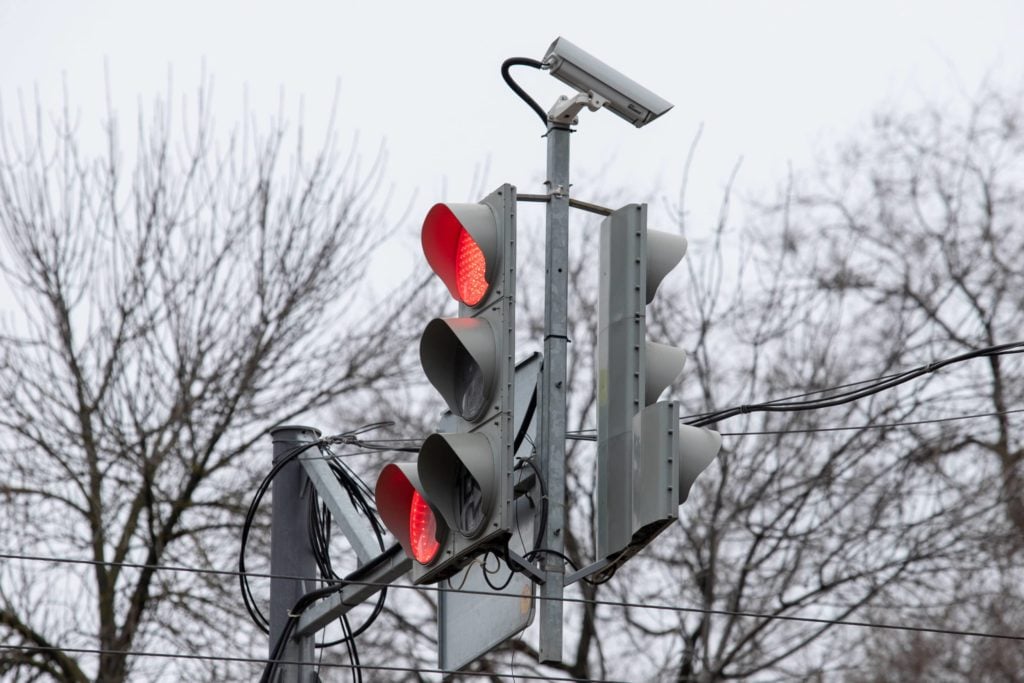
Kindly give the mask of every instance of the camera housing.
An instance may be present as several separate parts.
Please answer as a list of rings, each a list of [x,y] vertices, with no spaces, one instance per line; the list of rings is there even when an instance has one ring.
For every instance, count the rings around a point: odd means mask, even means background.
[[[671,109],[674,105],[657,95],[564,38],[559,36],[547,50],[543,62],[553,76],[583,94],[593,93],[607,100],[603,105],[620,117],[639,128],[654,120]]]

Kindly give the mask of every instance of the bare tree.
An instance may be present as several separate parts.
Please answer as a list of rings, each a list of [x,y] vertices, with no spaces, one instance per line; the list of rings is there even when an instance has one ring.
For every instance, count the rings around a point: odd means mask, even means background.
[[[519,638],[474,665],[474,671],[638,680],[709,681],[736,678],[877,680],[934,676],[958,679],[984,669],[994,678],[1015,670],[1017,657],[993,649],[993,641],[869,628],[873,624],[1013,633],[1020,623],[1019,575],[1020,443],[1010,411],[1020,403],[1019,362],[1013,355],[982,358],[860,400],[807,411],[753,412],[716,425],[724,434],[724,448],[682,509],[682,521],[627,564],[606,584],[576,583],[567,594],[585,602],[566,605],[567,661],[559,666],[540,665],[532,644]],[[788,396],[830,397],[842,386],[870,387],[872,379],[954,355],[1021,339],[1021,230],[1024,188],[1019,100],[986,93],[965,120],[931,113],[879,118],[863,142],[847,147],[813,176],[789,178],[779,198],[738,231],[728,214],[728,195],[711,237],[691,243],[689,280],[660,294],[648,320],[651,338],[685,346],[691,359],[681,385],[673,390],[691,415]],[[593,240],[581,239],[571,265],[570,428],[581,438],[569,444],[566,553],[577,566],[592,561],[594,448],[584,439],[594,427],[593,345],[596,298]],[[428,592],[394,591],[383,630],[366,634],[364,663],[392,664],[398,661],[418,667],[434,667],[434,596]],[[411,389],[397,394],[375,394],[381,417],[402,415],[406,428],[429,431],[439,402]],[[518,320],[520,340],[539,339],[542,293],[529,287],[541,265],[521,250]],[[521,221],[520,246],[539,238]],[[374,677],[417,681],[416,674],[390,673]],[[945,662],[930,656],[944,646]],[[691,231],[680,213],[680,231]]]
[[[408,357],[394,311],[359,302],[360,282],[382,217],[373,210],[381,165],[363,166],[357,151],[340,153],[333,132],[309,154],[301,131],[278,119],[263,134],[247,121],[226,139],[215,134],[206,85],[178,128],[168,100],[157,100],[151,119],[139,114],[136,137],[122,135],[122,120],[109,113],[102,132],[103,152],[94,155],[70,110],[49,117],[39,105],[16,126],[8,118],[0,122],[0,233],[12,312],[5,316],[0,373],[2,535],[4,553],[79,558],[91,565],[6,561],[0,567],[0,641],[16,648],[0,651],[0,670],[23,680],[48,676],[62,680],[191,679],[219,679],[239,674],[229,663],[150,660],[125,655],[130,651],[262,656],[266,639],[245,627],[234,577],[154,569],[156,565],[230,569],[238,549],[238,528],[253,487],[268,467],[267,429],[402,375]],[[62,647],[99,651],[79,655]],[[124,161],[126,143],[135,160]]]
[[[634,565],[647,578],[612,584],[623,601],[681,606],[684,611],[623,609],[631,648],[645,653],[659,678],[702,681],[772,674],[802,678],[835,674],[864,664],[858,644],[874,632],[835,624],[846,619],[964,629],[967,610],[951,621],[951,599],[982,605],[1013,570],[1014,537],[1020,439],[1014,435],[1006,409],[1020,402],[1019,361],[1012,356],[989,356],[854,403],[808,412],[756,414],[722,423],[726,444],[714,470],[686,505],[681,533],[657,544]],[[693,359],[699,383],[688,388],[693,412],[824,390],[1021,338],[1020,274],[1013,257],[1020,255],[1024,150],[1019,141],[1020,112],[1014,101],[986,93],[962,125],[931,112],[902,119],[881,118],[864,143],[852,146],[811,178],[794,178],[741,242],[752,250],[745,260],[740,249],[713,251],[695,270],[687,306],[664,312],[665,329],[699,341]],[[738,251],[739,276],[723,272],[723,258]],[[966,413],[985,413],[985,418],[934,422]],[[991,631],[1018,618],[1003,612]]]
[[[800,248],[803,271],[828,301],[843,304],[852,315],[866,313],[869,325],[848,324],[849,335],[898,367],[1021,340],[1024,335],[1024,270],[1019,266],[1024,252],[1024,112],[1020,91],[1003,93],[985,86],[967,106],[935,107],[912,113],[879,115],[859,142],[846,146],[815,181],[803,181],[793,198],[793,223],[804,237],[816,229],[830,246],[813,256]],[[1024,398],[1019,355],[989,357],[923,385],[905,410],[917,420],[975,413],[974,419],[904,429],[910,471],[950,494],[936,500],[947,510],[986,506],[993,509],[959,566],[946,569],[934,592],[924,593],[915,616],[932,627],[1014,634],[1023,618],[1019,598],[1021,535],[1024,530],[1024,443],[1015,414]],[[867,678],[885,676],[884,670],[925,677],[1001,679],[1009,670],[1019,671],[1012,658],[990,656],[998,641],[909,634],[868,640]],[[928,658],[928,653],[942,650],[943,658]],[[880,659],[888,669],[870,666]]]
[[[1020,403],[1019,362],[1012,356],[990,356],[851,403],[802,412],[752,413],[717,425],[725,434],[724,450],[683,507],[684,521],[621,569],[608,584],[576,586],[570,594],[594,602],[568,609],[568,660],[562,667],[540,666],[530,644],[514,640],[515,671],[616,679],[700,681],[756,677],[828,678],[865,672],[875,650],[890,662],[902,653],[937,647],[944,636],[907,636],[839,623],[853,621],[956,629],[988,613],[992,633],[1019,623],[1014,600],[997,601],[1014,582],[1021,446],[1007,411]],[[732,227],[725,211],[710,240],[691,245],[691,280],[673,296],[661,293],[648,322],[652,337],[690,347],[691,362],[681,388],[691,414],[791,395],[832,396],[841,385],[869,386],[870,380],[950,356],[1021,339],[1021,217],[1024,169],[1017,100],[985,94],[964,123],[930,112],[901,119],[881,117],[863,143],[851,146],[812,177],[789,179],[777,204],[761,208],[742,234]],[[574,304],[571,426],[592,429],[593,276],[584,250],[573,264],[571,283]],[[591,560],[593,453],[577,441],[570,446],[567,551],[577,565]],[[957,641],[953,663],[942,675],[966,677],[994,641]],[[520,293],[520,327],[536,330],[536,296]],[[509,671],[509,650],[488,657],[487,671]],[[1013,657],[993,658],[993,677],[1013,666]],[[985,418],[932,422],[964,414],[985,413]],[[972,610],[952,609],[965,600]]]

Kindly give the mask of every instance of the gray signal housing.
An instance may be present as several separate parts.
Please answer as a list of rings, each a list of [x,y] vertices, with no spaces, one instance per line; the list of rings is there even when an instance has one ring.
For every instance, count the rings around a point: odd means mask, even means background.
[[[626,561],[678,517],[678,505],[685,500],[694,479],[717,454],[721,439],[716,433],[680,424],[678,404],[670,401],[657,402],[659,395],[681,375],[686,356],[683,350],[646,340],[646,310],[663,278],[681,261],[686,251],[686,241],[681,236],[647,230],[647,205],[630,204],[614,212],[602,222],[600,236],[599,321],[597,345],[598,422],[595,542],[598,560]]]

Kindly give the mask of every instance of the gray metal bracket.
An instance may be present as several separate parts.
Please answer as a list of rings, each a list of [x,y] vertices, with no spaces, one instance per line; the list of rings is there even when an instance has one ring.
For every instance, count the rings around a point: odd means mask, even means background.
[[[367,563],[346,576],[344,581],[349,582],[341,591],[308,608],[301,616],[296,631],[297,636],[309,635],[323,628],[378,592],[412,569],[412,560],[407,557],[400,546],[396,544]]]
[[[576,571],[570,574],[565,577],[564,584],[567,586],[600,572],[615,564],[614,560],[603,559]]]
[[[546,582],[545,574],[541,572],[533,565],[523,557],[508,549],[507,554],[509,563],[519,568],[522,572],[526,574],[536,583],[542,585]]]
[[[327,506],[334,520],[339,526],[355,552],[360,565],[368,563],[380,550],[370,523],[354,506],[349,495],[337,480],[323,456],[318,450],[313,450],[307,455],[301,455],[299,459],[319,496]]]
[[[604,206],[569,197],[569,207],[608,217],[614,210]],[[547,203],[551,200],[552,196],[561,197],[561,194],[553,193],[551,194],[517,194],[517,201],[522,202]]]

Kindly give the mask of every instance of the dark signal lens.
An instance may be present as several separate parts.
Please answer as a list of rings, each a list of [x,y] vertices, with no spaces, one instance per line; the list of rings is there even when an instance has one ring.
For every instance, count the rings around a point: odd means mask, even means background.
[[[483,493],[479,484],[466,467],[461,466],[457,473],[455,485],[456,489],[456,509],[459,532],[467,536],[471,536],[477,533],[484,522]]]
[[[458,409],[457,414],[464,419],[473,420],[479,417],[485,406],[484,385],[484,379],[482,371],[479,365],[466,349],[460,344],[456,350],[454,367],[456,399]]]
[[[475,306],[482,300],[488,289],[489,285],[486,279],[486,260],[482,250],[466,230],[462,229],[459,234],[456,250],[455,273],[457,291],[462,302],[470,306]]]
[[[427,564],[435,558],[438,552],[440,545],[436,538],[437,528],[436,520],[432,509],[420,495],[418,491],[414,491],[412,497],[410,505],[409,530],[410,542],[414,559],[421,564]]]

